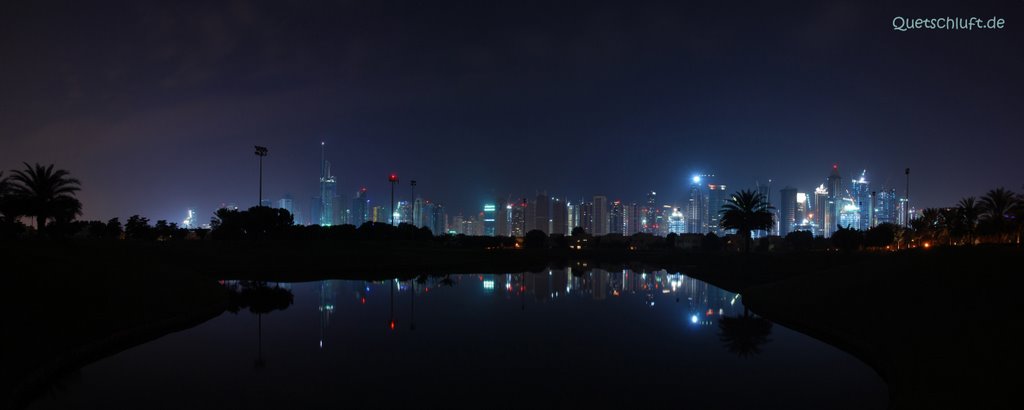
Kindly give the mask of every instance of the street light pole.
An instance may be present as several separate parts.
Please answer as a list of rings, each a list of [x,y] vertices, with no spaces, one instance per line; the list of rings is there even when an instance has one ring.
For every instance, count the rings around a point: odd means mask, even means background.
[[[389,181],[391,184],[391,202],[390,217],[391,225],[393,226],[395,225],[394,210],[394,193],[395,185],[398,181],[398,177],[395,173],[389,174]]]
[[[267,156],[268,150],[266,147],[260,146],[256,145],[258,146],[254,146],[255,150],[255,155],[259,156],[259,194],[257,207],[262,207],[262,161],[265,156]]]
[[[910,168],[905,168],[906,182],[906,193],[905,197],[906,201],[905,206],[905,226],[910,228],[910,205],[909,198],[910,176]]]

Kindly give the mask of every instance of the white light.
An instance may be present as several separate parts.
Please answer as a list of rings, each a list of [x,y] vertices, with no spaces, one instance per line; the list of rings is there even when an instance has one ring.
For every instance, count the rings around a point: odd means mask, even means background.
[[[692,315],[691,318],[691,322],[695,324],[698,322],[698,316],[696,315]]]
[[[700,176],[693,176],[692,180],[693,180],[694,183],[700,183],[701,179]]]

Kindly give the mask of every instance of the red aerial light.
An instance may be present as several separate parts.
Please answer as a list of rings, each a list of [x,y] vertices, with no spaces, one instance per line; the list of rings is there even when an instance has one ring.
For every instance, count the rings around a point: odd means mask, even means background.
[[[366,303],[366,299],[367,298],[363,297],[361,299],[361,304],[365,304]]]
[[[393,173],[389,175],[389,182],[397,182],[398,180],[397,174]]]
[[[706,312],[706,316],[711,316],[715,313],[714,312],[713,310],[709,308]]]
[[[390,327],[390,329],[394,330],[395,328],[395,324],[394,320],[392,320],[389,325]]]

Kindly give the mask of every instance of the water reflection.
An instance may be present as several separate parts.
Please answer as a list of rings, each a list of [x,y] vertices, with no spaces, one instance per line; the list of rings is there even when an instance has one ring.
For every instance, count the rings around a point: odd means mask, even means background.
[[[38,403],[37,408],[142,408],[157,396],[166,408],[306,408],[343,406],[354,408],[482,408],[500,402],[503,407],[589,407],[792,408],[879,408],[885,405],[885,387],[869,368],[841,351],[745,312],[740,297],[682,274],[660,271],[551,269],[544,272],[466,275],[427,275],[378,281],[336,280],[294,284],[226,283],[235,290],[233,311],[194,328],[141,345],[84,368],[82,383]],[[257,335],[255,352],[238,346],[251,346],[252,329]],[[457,385],[462,393],[438,395]]]
[[[718,327],[721,344],[726,350],[744,357],[760,353],[764,345],[770,342],[771,323],[752,314],[739,303],[740,296],[679,273],[670,273],[664,270],[648,271],[590,269],[585,271],[566,268],[533,273],[461,275],[419,275],[406,280],[395,279],[359,282],[353,281],[327,280],[319,282],[320,348],[324,347],[332,316],[335,311],[338,291],[350,285],[358,305],[366,305],[370,297],[379,293],[378,288],[387,287],[388,316],[385,321],[386,330],[397,331],[400,319],[395,305],[408,292],[408,331],[417,330],[416,312],[417,298],[423,299],[420,303],[429,302],[432,297],[444,297],[447,295],[431,296],[431,289],[465,286],[476,287],[486,297],[516,302],[524,312],[529,304],[570,303],[585,300],[597,302],[622,299],[632,303],[638,303],[653,309],[658,302],[680,305],[678,326],[695,329]]]
[[[254,368],[258,370],[267,366],[263,353],[263,323],[262,316],[275,310],[285,310],[294,303],[294,296],[288,284],[274,283],[259,281],[227,281],[223,284],[229,291],[229,298],[227,310],[236,314],[242,309],[248,308],[250,312],[257,315],[257,356],[254,360]]]

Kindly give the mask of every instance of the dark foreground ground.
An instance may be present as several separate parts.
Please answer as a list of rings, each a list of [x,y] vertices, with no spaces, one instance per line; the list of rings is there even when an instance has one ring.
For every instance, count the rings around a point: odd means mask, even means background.
[[[627,252],[620,251],[561,253],[422,248],[341,246],[329,243],[230,243],[20,242],[1,244],[0,259],[4,261],[5,343],[0,408],[18,407],[50,387],[57,376],[124,349],[213,318],[226,308],[229,297],[216,280],[225,278],[294,281],[325,279],[381,279],[429,274],[532,271],[551,265],[657,268],[679,271],[743,295],[744,303],[760,315],[844,349],[872,366],[889,383],[891,408],[1014,408],[1022,356],[1018,346],[1024,323],[1019,317],[1024,250],[1017,248],[957,248],[898,253],[689,254],[676,251]]]

